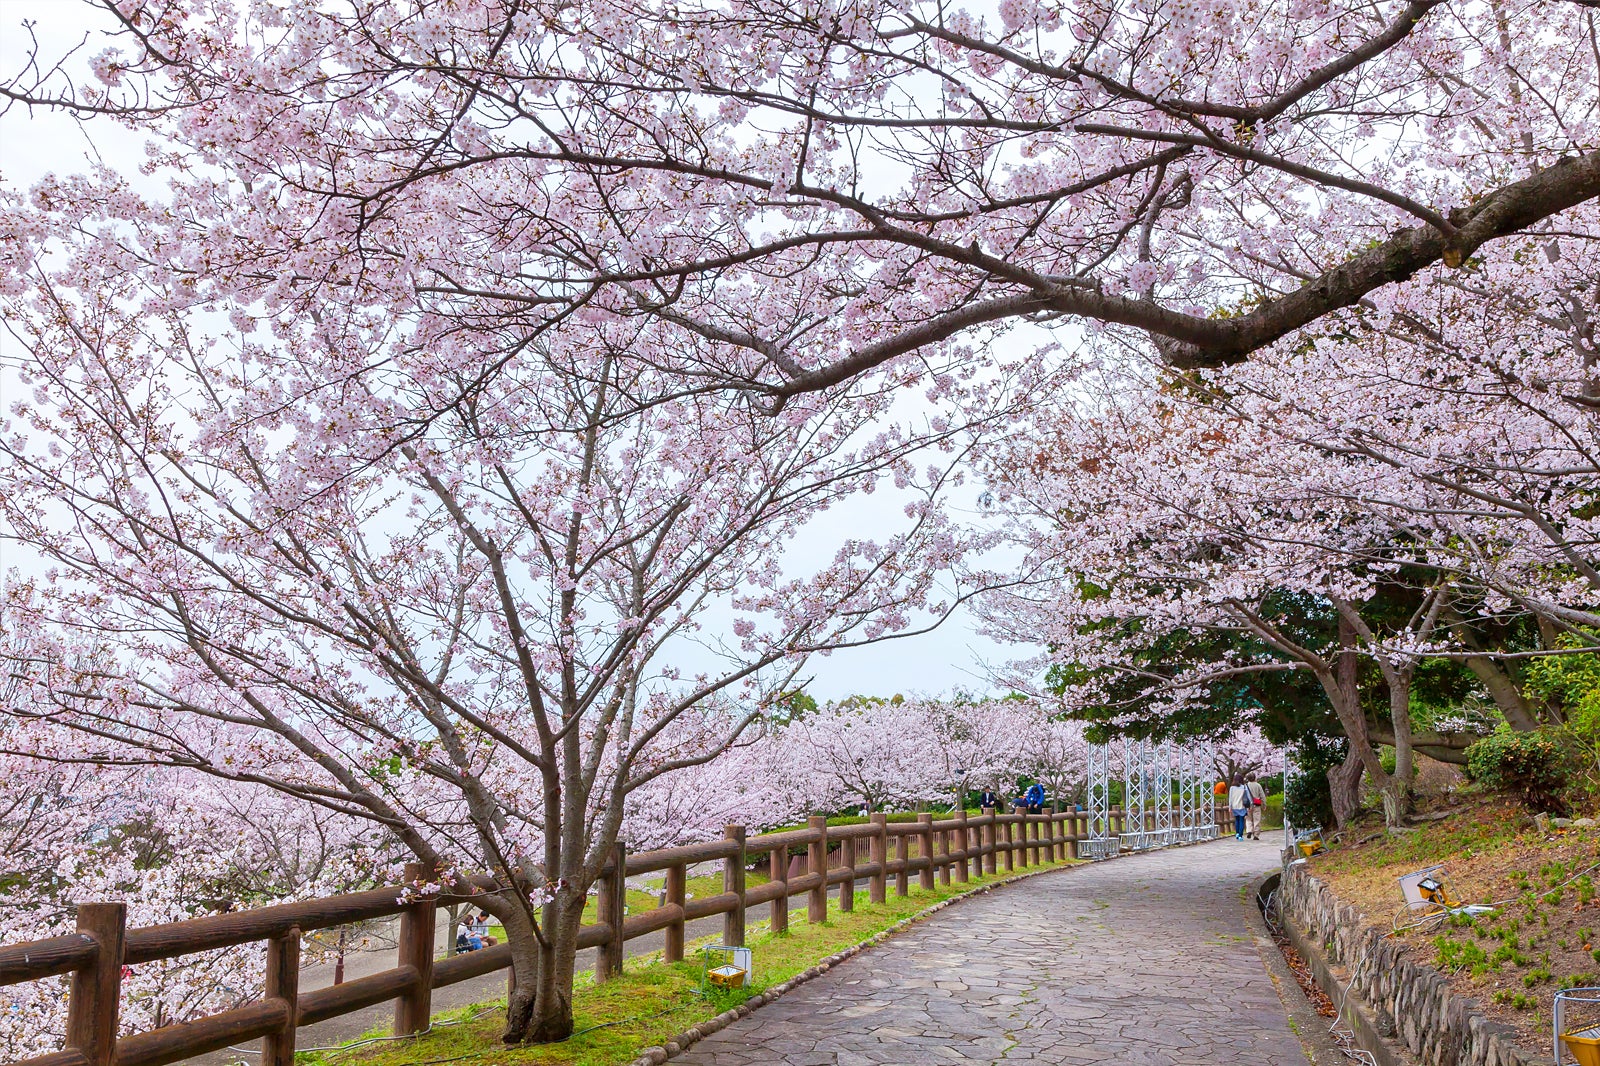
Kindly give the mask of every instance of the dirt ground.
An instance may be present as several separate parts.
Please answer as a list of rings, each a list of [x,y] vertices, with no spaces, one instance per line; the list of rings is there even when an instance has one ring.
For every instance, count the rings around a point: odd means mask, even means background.
[[[1386,835],[1378,816],[1368,816],[1345,832],[1329,853],[1312,859],[1314,870],[1374,924],[1391,927],[1413,955],[1440,968],[1458,992],[1476,999],[1486,1013],[1523,1031],[1530,1047],[1547,1045],[1554,992],[1561,988],[1600,985],[1600,828],[1539,830],[1532,818],[1515,803],[1502,797],[1478,795],[1451,786],[1421,801],[1418,812],[1424,819],[1412,830]],[[1446,892],[1458,902],[1495,904],[1494,913],[1477,917],[1458,915],[1425,918],[1420,912],[1403,910],[1399,876],[1433,865],[1442,865]],[[1569,1012],[1568,1021],[1585,1021]]]

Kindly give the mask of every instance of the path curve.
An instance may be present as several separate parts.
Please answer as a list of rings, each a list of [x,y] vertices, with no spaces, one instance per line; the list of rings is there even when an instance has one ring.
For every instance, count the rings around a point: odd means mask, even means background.
[[[1257,949],[1243,901],[1244,886],[1278,864],[1275,834],[1261,842],[1220,841],[1135,855],[1033,877],[951,906],[877,947],[863,952],[703,1041],[671,1062],[676,1066],[941,1066],[945,1064],[1129,1064],[1143,1066],[1304,1066],[1308,1061]]]

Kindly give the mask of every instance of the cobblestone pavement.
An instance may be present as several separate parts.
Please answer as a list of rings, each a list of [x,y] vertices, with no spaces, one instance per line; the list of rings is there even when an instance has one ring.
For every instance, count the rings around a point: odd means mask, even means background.
[[[1275,840],[1239,843],[1230,837],[1214,843],[1158,851],[1041,875],[953,905],[876,948],[862,953],[694,1046],[673,1066],[940,1066],[959,1063],[1112,1064],[1139,1066],[1304,1066],[1308,1061],[1254,945],[1241,900],[1242,886],[1278,864]]]

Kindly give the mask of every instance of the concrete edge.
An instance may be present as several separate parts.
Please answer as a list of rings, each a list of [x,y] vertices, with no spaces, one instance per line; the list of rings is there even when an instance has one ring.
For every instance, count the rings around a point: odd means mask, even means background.
[[[755,996],[739,1006],[689,1028],[663,1045],[644,1048],[627,1066],[659,1066],[687,1050],[700,1040],[723,1029],[761,1007],[828,971],[833,966],[887,940],[912,925],[953,904],[1014,883],[1044,874],[1062,872],[1088,865],[1094,861],[1116,861],[1108,860],[1069,860],[1069,865],[1027,871],[973,889],[935,904],[903,919],[867,939],[827,957],[794,977]],[[1215,841],[1200,841],[1178,847],[1196,846]]]
[[[1317,983],[1332,999],[1340,1012],[1334,1021],[1342,1024],[1351,1031],[1354,1045],[1370,1054],[1378,1066],[1419,1066],[1420,1061],[1381,1029],[1377,1013],[1359,993],[1349,988],[1351,975],[1345,967],[1330,962],[1320,944],[1315,944],[1285,916],[1279,916],[1286,937],[1306,961]]]
[[[1260,875],[1252,882],[1243,905],[1246,912],[1246,923],[1253,937],[1257,951],[1289,1019],[1291,1027],[1312,1066],[1345,1066],[1347,1060],[1343,1049],[1332,1035],[1330,1022],[1316,1011],[1282,953],[1264,916],[1265,900],[1282,875],[1280,871]]]

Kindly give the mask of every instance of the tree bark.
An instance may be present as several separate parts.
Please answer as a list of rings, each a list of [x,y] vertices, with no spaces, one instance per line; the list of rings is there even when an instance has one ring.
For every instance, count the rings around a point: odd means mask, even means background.
[[[1532,705],[1522,694],[1519,688],[1506,672],[1490,659],[1473,657],[1465,660],[1467,666],[1487,689],[1501,713],[1513,730],[1524,732],[1530,732],[1538,728],[1539,724]]]
[[[1353,744],[1343,763],[1327,771],[1335,821],[1339,828],[1344,828],[1360,809],[1360,785],[1363,774],[1364,764]]]
[[[512,954],[511,989],[508,998],[505,1028],[502,1033],[502,1041],[509,1044],[520,1043],[527,1039],[535,1012],[536,996],[545,950],[535,935],[531,921],[521,907],[513,903],[493,910],[503,925]]]
[[[1399,826],[1411,812],[1413,801],[1412,788],[1415,772],[1415,759],[1412,741],[1410,715],[1410,693],[1414,664],[1403,668],[1394,668],[1384,663],[1383,668],[1389,684],[1391,720],[1394,735],[1395,771],[1382,786],[1382,793],[1386,825]]]
[[[552,928],[546,931],[548,943],[542,948],[537,996],[524,1040],[529,1043],[551,1043],[566,1040],[572,1035],[575,1026],[572,1011],[573,981],[585,893],[579,893],[577,900],[558,900],[556,906],[558,913]]]
[[[1459,766],[1466,766],[1466,748],[1479,738],[1470,734],[1443,734],[1431,731],[1412,732],[1411,745],[1413,751],[1441,762]],[[1368,735],[1375,744],[1395,746],[1394,731],[1383,723],[1367,719]]]

